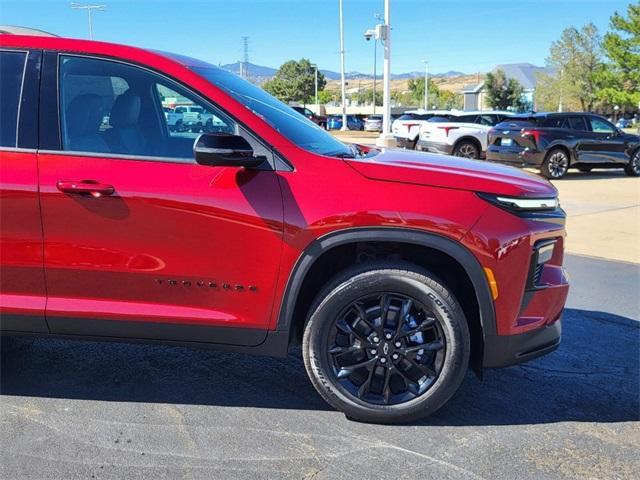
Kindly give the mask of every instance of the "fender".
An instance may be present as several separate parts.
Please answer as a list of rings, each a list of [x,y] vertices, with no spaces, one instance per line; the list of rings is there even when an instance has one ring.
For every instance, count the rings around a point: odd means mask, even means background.
[[[496,326],[494,306],[488,284],[483,270],[480,264],[473,254],[460,243],[440,235],[411,229],[392,227],[366,227],[362,228],[350,228],[329,233],[317,239],[308,246],[299,258],[290,275],[282,301],[277,324],[276,331],[289,332],[292,326],[294,309],[301,286],[308,272],[318,258],[324,253],[337,246],[363,241],[383,241],[409,243],[439,250],[453,258],[463,267],[473,284],[480,311],[480,319],[483,331],[483,337],[496,334]]]

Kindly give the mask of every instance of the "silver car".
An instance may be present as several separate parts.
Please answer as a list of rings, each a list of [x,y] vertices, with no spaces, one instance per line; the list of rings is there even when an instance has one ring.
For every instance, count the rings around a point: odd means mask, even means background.
[[[364,130],[367,131],[378,132],[382,131],[382,115],[371,115],[367,117],[364,123]]]

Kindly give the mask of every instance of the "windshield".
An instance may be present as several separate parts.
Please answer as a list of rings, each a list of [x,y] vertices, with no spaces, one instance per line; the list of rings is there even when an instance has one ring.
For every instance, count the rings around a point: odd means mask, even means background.
[[[354,157],[353,149],[339,141],[308,119],[260,88],[230,72],[214,67],[193,66],[189,68],[208,80],[217,87],[222,89],[259,116],[292,142],[303,149],[322,155],[345,157]]]

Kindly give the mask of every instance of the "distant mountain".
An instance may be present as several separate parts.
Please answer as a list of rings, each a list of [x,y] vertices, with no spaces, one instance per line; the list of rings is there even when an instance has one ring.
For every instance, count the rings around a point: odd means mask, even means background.
[[[276,73],[277,69],[265,66],[248,63],[248,76],[260,83],[272,78]],[[346,80],[353,80],[371,78],[373,74],[354,71],[345,73]],[[420,78],[424,76],[424,71],[420,72],[411,72],[391,75],[391,79],[399,79]],[[320,72],[324,75],[327,80],[340,80],[341,77],[339,72],[321,69]],[[429,74],[433,77],[441,77],[446,78],[466,75],[462,72],[456,71],[450,71],[443,73]],[[231,64],[220,65],[221,68],[240,75],[240,62],[236,62]],[[382,77],[381,68],[377,76]]]
[[[254,78],[260,81],[260,83],[269,79],[276,75],[277,69],[269,67],[257,65],[249,62],[247,64],[248,75],[250,78]],[[240,74],[240,68],[241,62],[235,62],[235,63],[223,65],[220,65],[220,68],[231,72],[236,74]]]

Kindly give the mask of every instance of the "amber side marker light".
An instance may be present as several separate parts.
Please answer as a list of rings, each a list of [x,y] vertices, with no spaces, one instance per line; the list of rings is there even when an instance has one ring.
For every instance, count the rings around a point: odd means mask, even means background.
[[[492,270],[490,268],[486,267],[484,269],[485,274],[487,278],[488,282],[492,295],[493,300],[497,299],[499,294],[498,289],[497,281],[496,280]]]

